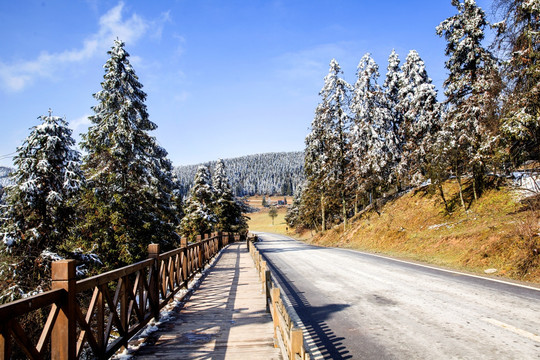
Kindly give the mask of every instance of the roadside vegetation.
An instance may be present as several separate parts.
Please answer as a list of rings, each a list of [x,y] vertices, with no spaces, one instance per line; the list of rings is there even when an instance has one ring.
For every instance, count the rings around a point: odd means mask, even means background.
[[[450,180],[442,184],[452,211],[448,212],[436,190],[431,186],[419,187],[383,204],[371,207],[352,218],[350,226],[344,231],[343,224],[337,225],[325,232],[319,232],[307,242],[318,245],[342,247],[394,256],[477,273],[486,273],[521,280],[540,283],[540,235],[538,231],[540,219],[540,199],[536,196],[519,199],[516,190],[502,184],[499,179],[491,178],[483,195],[478,201],[473,201],[472,185],[470,181],[465,184],[464,199],[470,206],[464,210],[460,205],[459,186],[456,180]]]
[[[504,183],[515,177],[526,177],[529,187],[537,196],[540,192],[540,128],[539,123],[540,45],[540,9],[535,1],[499,0],[493,2],[494,22],[490,23],[486,14],[473,0],[452,1],[456,14],[441,21],[434,31],[446,42],[445,52],[448,75],[443,84],[445,97],[441,101],[418,51],[410,50],[403,63],[395,51],[390,52],[385,77],[381,80],[380,67],[368,52],[358,63],[356,83],[350,84],[343,79],[340,64],[333,58],[321,90],[310,132],[305,139],[305,182],[297,191],[286,218],[287,223],[299,231],[311,230],[319,233],[314,239],[316,243],[362,248],[475,269],[483,269],[521,279],[538,279],[539,254],[538,237],[539,232],[537,200],[517,201],[510,190],[512,184]]]

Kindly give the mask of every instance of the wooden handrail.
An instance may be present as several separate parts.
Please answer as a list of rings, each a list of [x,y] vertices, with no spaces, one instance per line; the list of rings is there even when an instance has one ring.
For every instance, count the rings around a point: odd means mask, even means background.
[[[75,281],[75,261],[71,260],[54,262],[52,266],[52,290],[0,306],[0,360],[10,359],[16,346],[30,359],[76,359],[86,352],[91,351],[96,358],[103,359],[110,358],[119,348],[127,346],[129,339],[133,336],[153,318],[159,318],[159,310],[165,306],[180,289],[187,287],[190,280],[226,245],[239,237],[229,233],[214,233],[210,237],[188,245],[186,240],[182,240],[182,247],[163,253],[159,253],[159,245],[151,244],[148,249],[149,258],[140,262],[81,280]],[[18,318],[36,311],[46,311],[50,307],[47,318],[38,340],[30,338]]]
[[[302,330],[292,319],[293,315],[298,318],[293,308],[286,305],[286,295],[280,290],[280,286],[274,280],[271,270],[268,268],[267,263],[254,244],[257,240],[256,236],[252,235],[247,240],[248,248],[260,277],[262,282],[263,292],[266,297],[267,311],[271,314],[273,321],[275,345],[280,347],[282,354],[285,359],[298,360],[307,360],[311,359]]]

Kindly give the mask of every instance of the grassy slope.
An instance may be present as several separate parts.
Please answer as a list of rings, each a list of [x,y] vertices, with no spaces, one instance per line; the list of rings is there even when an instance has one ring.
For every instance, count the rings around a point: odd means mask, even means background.
[[[259,210],[258,212],[246,214],[251,218],[248,223],[250,231],[260,231],[281,234],[295,237],[299,239],[306,239],[311,237],[309,233],[307,233],[302,236],[295,233],[294,230],[288,227],[284,219],[287,210],[286,207],[281,207],[277,208],[277,216],[274,220],[274,224],[272,226],[272,219],[269,215],[269,208],[262,208],[262,196],[249,197],[248,201],[250,206]],[[283,200],[283,197],[271,197],[273,198],[265,197],[269,201]],[[292,197],[287,196],[287,203],[292,204]]]
[[[398,257],[421,261],[443,266],[482,273],[487,269],[497,269],[495,274],[528,281],[540,283],[540,249],[539,224],[540,212],[516,200],[515,193],[504,187],[487,190],[478,201],[472,201],[468,211],[464,211],[459,204],[458,189],[456,181],[450,181],[443,186],[451,208],[450,214],[446,211],[439,195],[430,193],[428,188],[417,189],[389,202],[380,208],[378,213],[374,211],[368,211],[354,218],[350,227],[344,232],[341,225],[323,234],[319,234],[308,241],[318,245],[343,247],[372,252],[383,253]],[[281,209],[273,227],[267,212],[262,211],[251,215],[250,230],[266,231],[286,234],[284,219],[285,210]],[[473,194],[465,192],[466,200],[471,199]],[[288,234],[292,235],[293,231],[289,229]]]

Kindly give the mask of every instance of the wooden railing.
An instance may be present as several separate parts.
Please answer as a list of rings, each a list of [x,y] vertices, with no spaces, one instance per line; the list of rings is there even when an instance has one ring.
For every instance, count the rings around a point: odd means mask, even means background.
[[[301,329],[293,318],[299,319],[294,309],[285,301],[286,295],[280,288],[279,284],[275,281],[271,271],[257,248],[254,244],[257,240],[256,236],[249,236],[247,243],[248,247],[262,282],[263,292],[266,296],[267,311],[271,313],[273,321],[274,331],[274,337],[276,345],[280,347],[284,359],[295,360],[307,360],[311,359],[310,353],[308,352],[302,329]]]
[[[228,243],[239,239],[238,235],[228,233],[217,234],[189,245],[184,238],[180,248],[160,254],[159,244],[150,244],[148,250],[148,259],[128,266],[82,280],[75,281],[75,260],[63,260],[52,263],[52,290],[30,297],[0,306],[0,360],[10,359],[16,347],[29,359],[74,359],[91,354],[93,358],[105,359],[110,357],[119,349],[126,346],[130,338],[134,335],[153,318],[158,319],[160,309],[164,307],[180,289],[186,288],[190,280]],[[24,328],[21,318],[35,312],[47,318],[36,343],[28,333],[37,329]]]

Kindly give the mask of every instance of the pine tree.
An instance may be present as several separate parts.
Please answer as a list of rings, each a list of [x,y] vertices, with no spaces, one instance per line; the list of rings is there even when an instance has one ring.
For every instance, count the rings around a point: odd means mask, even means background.
[[[157,145],[156,139],[148,134],[158,126],[150,121],[145,102],[146,96],[136,74],[129,61],[129,55],[124,48],[125,44],[119,40],[115,40],[114,45],[108,53],[110,57],[104,66],[105,72],[102,90],[93,95],[99,103],[92,108],[95,114],[89,118],[93,124],[82,137],[81,147],[88,153],[84,158],[83,169],[88,180],[81,202],[81,208],[85,216],[79,227],[81,241],[88,247],[96,247],[96,251],[101,257],[107,269],[131,263],[143,259],[146,255],[148,243],[159,243],[164,250],[171,248],[179,238],[174,231],[178,221],[177,212],[172,196],[174,185],[172,178],[172,166],[166,158],[167,152]]]
[[[341,206],[341,215],[345,228],[347,224],[347,196],[346,179],[349,163],[347,156],[349,143],[348,132],[350,121],[348,113],[350,85],[340,77],[341,69],[336,60],[332,58],[328,75],[324,79],[325,83],[320,93],[322,100],[316,110],[311,132],[306,138],[305,163],[306,178],[308,179],[306,193],[319,194],[320,201],[318,207],[321,211],[322,230],[326,230],[326,223],[328,204],[335,199],[339,199]]]
[[[339,200],[341,204],[341,216],[345,229],[347,226],[347,175],[350,161],[348,157],[349,139],[348,131],[350,126],[349,107],[351,86],[345,80],[340,77],[342,73],[340,66],[334,58],[330,64],[329,74],[325,78],[325,83],[320,93],[322,100],[321,105],[326,119],[329,123],[328,132],[325,137],[329,144],[326,155],[326,161],[323,165],[324,176],[323,180],[326,189],[331,189],[331,196]]]
[[[398,142],[394,132],[394,123],[381,88],[377,82],[379,77],[378,66],[369,54],[365,54],[362,58],[358,66],[357,74],[358,78],[355,84],[351,107],[354,117],[354,125],[351,132],[351,156],[353,163],[353,170],[352,174],[355,184],[357,193],[366,194],[371,199],[376,190],[386,187],[393,181],[392,170],[395,163],[399,157]]]
[[[496,0],[495,5],[501,12],[505,19],[496,25],[498,31],[496,42],[501,50],[505,59],[504,67],[507,86],[503,109],[502,130],[508,140],[513,164],[517,165],[528,159],[540,160],[540,20],[540,3],[536,0]]]
[[[428,75],[423,61],[415,50],[411,50],[408,55],[402,67],[402,84],[398,94],[398,111],[403,115],[403,124],[399,132],[399,138],[402,145],[402,155],[397,170],[401,177],[409,185],[419,185],[428,175],[430,165],[428,161],[440,124],[440,107],[437,101],[437,92]]]
[[[496,139],[493,126],[495,104],[498,96],[497,87],[498,71],[496,61],[490,52],[481,45],[484,38],[484,30],[487,25],[486,17],[484,11],[476,5],[475,0],[466,0],[462,3],[457,0],[452,0],[452,5],[457,8],[459,13],[441,22],[436,30],[438,35],[446,39],[447,45],[445,54],[449,57],[445,65],[449,72],[449,76],[444,83],[447,107],[449,107],[445,125],[451,137],[448,142],[444,152],[448,154],[448,161],[459,183],[461,204],[465,207],[462,188],[462,178],[465,173],[473,173],[473,191],[475,198],[481,189],[488,158],[493,149]]]
[[[247,231],[247,219],[242,213],[242,207],[239,202],[234,196],[227,176],[223,160],[219,159],[216,164],[212,180],[215,196],[214,206],[213,210],[216,215],[217,219],[216,229],[220,231],[229,232],[239,232],[243,233]]]
[[[199,166],[194,179],[194,184],[190,191],[185,207],[185,215],[181,222],[182,233],[188,238],[192,238],[198,235],[210,233],[215,229],[218,219],[213,210],[214,208],[216,194],[211,182],[210,175],[207,166]]]
[[[304,194],[306,203],[310,204],[309,209],[317,208],[320,212],[320,218],[322,231],[326,231],[326,205],[328,193],[324,179],[324,168],[323,166],[326,161],[327,154],[330,144],[326,137],[329,132],[329,123],[326,119],[326,113],[319,104],[316,109],[314,118],[311,125],[311,132],[306,136],[305,143],[305,164],[304,166],[306,178],[306,187]],[[314,217],[313,222],[317,221]]]
[[[3,295],[12,298],[47,288],[50,275],[49,262],[44,252],[57,253],[69,234],[74,222],[73,212],[74,198],[78,193],[84,180],[80,166],[80,154],[72,147],[76,144],[71,136],[72,132],[64,119],[52,115],[50,110],[48,116],[40,116],[41,124],[33,127],[30,134],[21,146],[17,148],[17,154],[14,159],[16,170],[10,175],[13,185],[6,187],[6,204],[2,210],[3,255],[8,257],[4,263],[14,264],[10,270],[12,284]]]
[[[386,106],[390,117],[392,136],[396,140],[395,151],[393,158],[396,170],[393,175],[397,186],[398,192],[401,187],[403,182],[402,175],[398,170],[398,164],[402,161],[404,141],[405,141],[402,135],[403,131],[403,112],[399,105],[400,99],[399,95],[404,85],[403,74],[399,66],[400,62],[398,54],[393,49],[390,55],[389,54],[387,71],[385,81],[383,86],[384,96],[383,102]]]
[[[383,83],[384,97],[384,103],[386,103],[392,122],[392,132],[398,137],[401,130],[403,120],[403,116],[398,106],[400,99],[399,95],[404,82],[403,78],[403,74],[399,66],[400,64],[399,56],[393,49],[390,55],[389,54],[387,71],[384,84]]]
[[[288,226],[292,228],[295,228],[301,225],[305,226],[309,224],[302,224],[301,215],[301,206],[303,195],[303,187],[301,184],[297,189],[293,197],[292,204],[288,208],[284,219]]]

